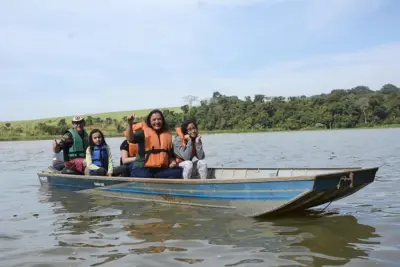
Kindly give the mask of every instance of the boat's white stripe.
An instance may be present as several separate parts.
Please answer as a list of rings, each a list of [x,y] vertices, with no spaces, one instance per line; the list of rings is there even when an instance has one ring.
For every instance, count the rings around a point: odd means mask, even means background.
[[[242,192],[256,193],[281,192],[302,192],[308,190],[306,189],[280,189],[258,190],[250,190],[246,189],[240,190],[219,190],[221,189],[215,190],[201,190],[185,189],[163,188],[140,187],[130,187],[112,186],[112,188],[131,189],[132,189],[132,191],[138,190],[153,191],[168,191],[181,192],[200,193],[204,192],[205,193],[219,193],[223,192],[236,193],[244,193]],[[97,187],[97,189],[102,190],[103,188],[101,187]],[[104,187],[104,189],[107,189],[111,187],[106,186],[108,187]]]

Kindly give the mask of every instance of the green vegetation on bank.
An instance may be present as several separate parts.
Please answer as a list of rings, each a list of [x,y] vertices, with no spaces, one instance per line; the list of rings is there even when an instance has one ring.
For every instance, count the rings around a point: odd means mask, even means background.
[[[140,117],[144,117],[153,109],[144,109],[142,110],[133,110],[112,112],[108,112],[92,114],[87,114],[83,115],[86,117],[89,116],[93,118],[99,118],[103,120],[107,118],[115,119],[119,120],[122,118],[128,116],[125,114],[130,114],[134,112]],[[52,118],[46,118],[31,120],[12,121],[8,122],[0,122],[0,127],[5,124],[8,123],[19,126],[24,126],[31,125],[37,123],[57,123],[62,119],[64,119],[69,122],[74,115],[69,115],[71,116],[56,117]],[[163,108],[179,113],[182,112],[181,108],[179,107],[171,107],[167,108]]]
[[[49,118],[32,120],[28,120],[4,122],[0,122],[0,141],[25,140],[43,140],[56,138],[60,138],[62,132],[71,127],[71,120],[74,115],[61,117]],[[102,129],[107,136],[111,137],[120,136],[126,124],[126,116],[134,112],[135,112],[138,118],[144,118],[153,109],[145,109],[143,110],[133,110],[113,112],[90,114],[83,115],[86,120],[88,130],[96,128]],[[173,113],[182,114],[182,109],[179,107],[171,107],[166,109]]]
[[[248,96],[243,100],[235,96],[227,96],[215,91],[210,99],[200,101],[200,105],[195,106],[185,105],[179,108],[166,108],[162,109],[171,128],[179,126],[185,118],[193,118],[197,120],[200,131],[209,133],[238,132],[282,131],[299,130],[332,129],[371,128],[396,127],[400,126],[400,88],[391,84],[387,84],[378,90],[374,91],[365,86],[360,86],[350,89],[336,89],[327,94],[323,94],[311,96],[273,97],[258,94],[253,97]],[[70,127],[71,116],[67,117],[15,122],[0,123],[0,140],[35,139],[49,139],[54,136],[59,137],[64,130]],[[95,128],[101,128],[107,136],[121,136],[126,124],[125,118],[133,111],[126,111],[85,115],[88,130]],[[150,110],[135,111],[139,121],[143,120]],[[192,96],[192,100],[197,98]]]

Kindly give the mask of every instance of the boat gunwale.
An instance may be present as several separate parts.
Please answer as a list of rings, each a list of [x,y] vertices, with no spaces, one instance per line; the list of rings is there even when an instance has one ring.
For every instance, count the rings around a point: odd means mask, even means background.
[[[343,173],[350,175],[350,173],[357,173],[362,172],[375,171],[375,176],[380,167],[369,167],[367,168],[354,169],[348,168],[349,169],[345,168],[342,172],[339,173]],[[332,176],[336,176],[338,173],[326,173],[324,174],[316,174],[315,177],[316,179],[320,179],[331,178]]]
[[[372,167],[370,168],[324,168],[279,168],[279,170],[307,169],[308,170],[338,170],[338,172],[322,174],[299,176],[272,177],[258,178],[226,178],[220,179],[216,178],[208,179],[173,179],[151,178],[129,177],[117,177],[99,176],[77,175],[46,172],[36,173],[40,177],[53,177],[74,179],[97,180],[105,180],[127,182],[152,183],[175,184],[215,184],[248,183],[277,182],[302,181],[308,181],[324,179],[328,179],[339,174],[348,174],[351,172],[358,172],[379,169],[379,167]],[[257,170],[257,168],[252,168],[252,170]]]

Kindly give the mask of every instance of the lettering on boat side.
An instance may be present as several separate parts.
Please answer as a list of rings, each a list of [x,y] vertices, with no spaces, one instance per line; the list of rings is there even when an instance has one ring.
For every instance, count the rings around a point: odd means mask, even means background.
[[[105,184],[104,183],[94,182],[94,185],[97,186],[103,187]]]

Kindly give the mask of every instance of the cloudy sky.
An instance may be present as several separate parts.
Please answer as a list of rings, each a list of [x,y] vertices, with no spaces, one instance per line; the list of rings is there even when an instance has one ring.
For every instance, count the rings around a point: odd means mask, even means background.
[[[215,90],[227,95],[250,96],[259,93],[271,96],[309,95],[328,92],[336,88],[349,88],[359,85],[366,85],[375,90],[387,82],[400,86],[400,1],[396,0],[203,0],[116,0],[112,1],[98,0],[15,0],[0,2],[0,88],[1,92],[0,121],[126,110],[183,105],[182,95],[196,95],[201,99],[210,97]]]

